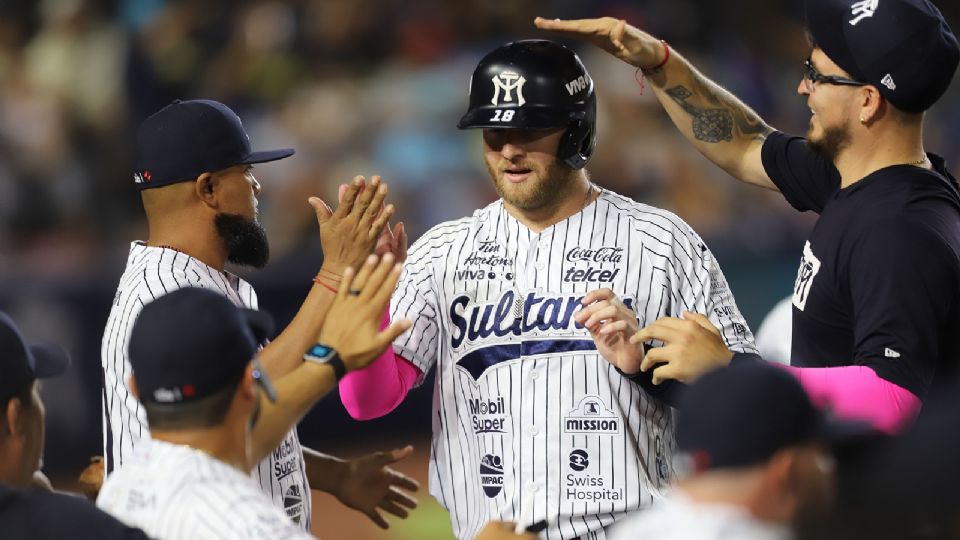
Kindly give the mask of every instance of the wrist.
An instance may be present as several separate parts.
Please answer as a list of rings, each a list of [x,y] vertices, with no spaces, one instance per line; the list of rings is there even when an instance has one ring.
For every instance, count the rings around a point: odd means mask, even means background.
[[[305,353],[303,357],[304,361],[312,362],[317,364],[329,366],[333,371],[335,379],[339,382],[347,373],[347,369],[336,349],[330,346],[318,343],[309,348]]]
[[[341,278],[344,272],[349,265],[339,263],[335,261],[324,261],[319,271],[319,275],[322,275]]]
[[[656,40],[650,43],[651,51],[650,57],[655,58],[655,61],[649,62],[645,65],[637,65],[641,70],[648,73],[657,71],[664,67],[669,60],[671,56],[670,48],[666,40],[657,40],[652,38]]]
[[[324,454],[315,454],[313,460],[307,465],[308,479],[311,488],[325,492],[338,498],[340,497],[340,492],[349,476],[350,462],[331,456]]]

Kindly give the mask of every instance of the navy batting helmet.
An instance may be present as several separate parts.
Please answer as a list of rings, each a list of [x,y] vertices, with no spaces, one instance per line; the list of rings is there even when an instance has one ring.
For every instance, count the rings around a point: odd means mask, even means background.
[[[546,40],[523,40],[506,44],[489,53],[480,61],[471,78],[468,110],[458,123],[458,128],[515,128],[534,129],[567,128],[559,146],[557,157],[576,170],[584,167],[595,147],[596,101],[592,80],[577,55],[565,46]]]

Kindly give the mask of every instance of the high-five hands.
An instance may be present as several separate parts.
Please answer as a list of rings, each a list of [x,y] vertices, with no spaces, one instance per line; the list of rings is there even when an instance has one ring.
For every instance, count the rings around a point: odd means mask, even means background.
[[[315,211],[319,225],[324,258],[323,268],[338,275],[342,274],[346,267],[360,268],[367,256],[371,254],[379,244],[385,229],[392,233],[386,226],[394,211],[394,205],[383,205],[388,189],[379,176],[373,176],[368,184],[363,176],[356,176],[350,184],[340,190],[340,203],[336,211],[332,211],[324,201],[317,197],[310,197],[308,201]],[[398,224],[398,234],[402,236],[404,244],[402,250],[405,257],[406,239],[402,224]],[[400,254],[394,253],[395,258]]]

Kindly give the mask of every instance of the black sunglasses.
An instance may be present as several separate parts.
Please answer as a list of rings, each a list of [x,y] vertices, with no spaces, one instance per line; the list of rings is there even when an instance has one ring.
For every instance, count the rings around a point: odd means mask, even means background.
[[[823,83],[836,85],[859,86],[865,86],[869,84],[852,79],[838,76],[828,75],[824,75],[818,72],[809,58],[804,63],[805,69],[804,78],[814,83]]]

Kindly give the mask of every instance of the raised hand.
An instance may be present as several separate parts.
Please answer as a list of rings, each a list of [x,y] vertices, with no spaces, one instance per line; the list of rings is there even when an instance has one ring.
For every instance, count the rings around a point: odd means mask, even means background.
[[[610,288],[602,288],[589,293],[580,301],[585,307],[574,314],[575,321],[587,328],[597,347],[598,352],[612,364],[626,374],[632,374],[639,371],[643,357],[643,344],[632,344],[629,338],[637,332],[639,327],[635,313],[622,302]]]
[[[383,205],[388,189],[379,176],[373,176],[368,184],[363,176],[357,176],[345,189],[341,189],[340,204],[335,212],[323,201],[316,197],[311,197],[307,200],[315,210],[320,229],[321,243],[324,254],[324,268],[339,275],[349,266],[359,268],[368,255],[372,253],[394,210],[393,204]]]
[[[409,515],[409,510],[416,508],[417,500],[402,490],[415,491],[419,490],[419,484],[413,479],[388,466],[408,457],[413,451],[411,445],[401,449],[396,449],[389,452],[376,452],[346,462],[347,471],[344,479],[332,492],[343,504],[366,515],[381,528],[386,529],[390,526],[381,514],[380,510],[404,519]]]
[[[554,32],[568,38],[584,40],[590,42],[631,65],[648,69],[660,65],[665,58],[666,53],[663,43],[657,39],[620,19],[606,17],[595,19],[563,20],[538,17],[533,21],[537,28]]]
[[[336,350],[348,371],[362,369],[381,354],[396,338],[411,326],[411,321],[404,319],[395,320],[389,327],[380,332],[379,327],[385,310],[401,274],[402,267],[390,253],[381,258],[370,254],[359,272],[355,273],[350,266],[345,271],[335,299],[326,317],[317,341]]]
[[[656,340],[663,342],[664,346],[650,349],[641,363],[641,370],[645,372],[653,368],[652,380],[655,385],[665,380],[673,379],[686,383],[691,383],[704,373],[729,364],[733,355],[724,342],[720,332],[705,315],[684,311],[682,319],[671,317],[663,317],[642,329],[630,338],[630,342],[639,345],[645,342]]]

